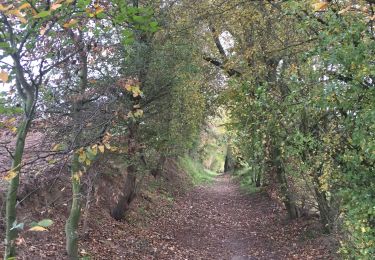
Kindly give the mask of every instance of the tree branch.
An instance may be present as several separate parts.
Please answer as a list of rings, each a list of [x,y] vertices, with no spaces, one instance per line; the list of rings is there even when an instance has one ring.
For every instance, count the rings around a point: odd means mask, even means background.
[[[242,74],[241,72],[235,69],[229,69],[225,68],[224,64],[222,62],[210,57],[206,56],[204,56],[203,59],[209,62],[219,68],[223,70],[227,73],[229,77],[236,76],[241,76]]]

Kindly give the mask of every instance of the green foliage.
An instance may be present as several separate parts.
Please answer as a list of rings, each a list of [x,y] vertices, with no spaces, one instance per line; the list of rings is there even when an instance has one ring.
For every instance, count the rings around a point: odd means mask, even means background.
[[[239,180],[242,191],[248,194],[259,192],[261,189],[260,187],[256,187],[256,184],[254,180],[254,176],[255,174],[259,174],[258,170],[255,165],[255,167],[246,167],[236,170],[234,173],[235,178]]]
[[[198,185],[210,183],[212,182],[216,174],[216,173],[213,172],[204,168],[202,164],[194,160],[187,156],[182,156],[184,157],[179,157],[179,164],[182,169],[188,174],[191,176],[192,181],[193,185]]]
[[[155,150],[168,156],[175,156],[182,155],[190,150],[196,148],[202,125],[207,115],[207,97],[203,91],[207,84],[204,79],[204,71],[198,66],[194,64],[195,60],[191,53],[197,51],[195,46],[185,45],[186,39],[170,42],[159,42],[156,38],[153,43],[153,50],[146,49],[144,55],[151,58],[149,65],[147,81],[145,83],[144,93],[146,97],[147,109],[148,116],[145,119],[145,124],[141,126],[142,138],[147,145]],[[140,57],[142,60],[146,57]],[[137,58],[134,62],[138,62]],[[163,73],[160,72],[162,68]]]
[[[240,77],[232,77],[229,83],[230,87],[223,92],[220,98],[222,104],[227,107],[231,122],[228,126],[237,155],[254,169],[240,173],[247,185],[255,172],[261,173],[263,184],[276,184],[280,199],[294,201],[301,208],[307,200],[318,205],[323,227],[327,230],[339,229],[345,233],[342,243],[342,251],[348,258],[361,259],[371,259],[375,249],[374,233],[375,229],[374,157],[375,65],[374,61],[375,49],[373,17],[371,1],[357,1],[355,6],[352,1],[318,1],[314,3],[307,1],[283,1],[272,4],[252,3],[227,14],[227,18],[237,17],[226,24],[226,29],[231,32],[235,42],[234,50],[224,67],[233,68],[240,72]],[[219,29],[221,24],[215,24]]]
[[[38,222],[33,222],[29,225],[32,227],[37,226],[46,227],[44,228],[51,226],[54,222],[50,219],[44,219]]]
[[[20,114],[23,112],[21,107],[15,107],[11,104],[10,103],[7,98],[7,93],[5,92],[1,92],[0,95],[0,115],[11,115]]]
[[[55,134],[67,148],[54,146],[54,152],[63,152],[69,148],[76,151],[76,169],[72,171],[74,212],[67,230],[72,236],[70,246],[77,256],[78,236],[76,232],[80,215],[80,180],[83,176],[79,164],[91,165],[104,150],[128,153],[126,164],[134,164],[138,155],[145,156],[149,168],[159,166],[160,158],[181,156],[178,164],[190,175],[194,185],[212,182],[215,174],[190,157],[198,157],[210,170],[218,171],[223,168],[226,146],[232,159],[246,168],[235,172],[241,183],[241,187],[248,192],[256,192],[262,184],[275,189],[280,201],[303,209],[306,201],[318,207],[323,227],[329,231],[343,228],[344,232],[341,251],[346,258],[369,259],[375,254],[375,107],[375,53],[373,1],[296,1],[230,1],[208,0],[192,6],[190,1],[181,1],[175,5],[164,4],[153,10],[151,1],[139,3],[119,0],[102,3],[86,0],[72,1],[19,1],[13,4],[1,4],[0,53],[2,59],[8,55],[14,61],[9,65],[5,58],[0,65],[0,81],[11,86],[11,94],[17,87],[19,91],[15,100],[24,100],[22,108],[14,108],[5,93],[0,95],[0,114],[11,115],[25,111],[27,120],[19,130],[19,146],[16,150],[13,169],[21,166],[24,143],[34,112],[49,116],[48,108],[63,116],[52,121],[63,123]],[[16,231],[23,228],[23,223],[17,223],[15,209],[19,175],[16,170],[7,175],[11,183],[7,228],[9,241],[16,240]],[[225,109],[227,134],[210,132],[202,139],[204,124],[218,107]],[[112,147],[103,141],[109,128],[115,140],[123,140],[129,147]],[[224,31],[233,37],[233,48],[222,51],[219,37]],[[42,231],[53,223],[50,219],[34,224],[34,231]],[[14,256],[14,243],[8,243],[8,257]],[[221,76],[211,77],[220,70],[232,78],[228,80]],[[210,68],[205,62],[216,66],[217,70]],[[150,189],[156,189],[158,184],[152,183]],[[1,124],[9,129],[17,128]],[[71,144],[65,139],[74,139]]]

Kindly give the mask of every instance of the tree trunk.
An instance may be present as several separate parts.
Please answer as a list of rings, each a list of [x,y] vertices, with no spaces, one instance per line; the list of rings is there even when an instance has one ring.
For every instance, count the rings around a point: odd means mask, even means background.
[[[333,223],[332,210],[327,199],[326,192],[320,190],[321,184],[319,179],[321,175],[322,166],[321,168],[320,166],[316,173],[314,174],[313,179],[314,190],[316,198],[318,204],[318,208],[320,215],[320,219],[323,229],[325,233],[330,233],[332,229]],[[301,118],[301,122],[300,129],[303,134],[306,135],[309,133],[308,115],[305,106],[302,111]],[[308,158],[306,149],[302,153],[302,160],[308,164],[307,158]]]
[[[82,199],[80,178],[79,174],[80,170],[79,153],[75,150],[72,157],[71,173],[72,183],[72,201],[70,213],[65,225],[66,245],[66,249],[69,259],[73,260],[78,259],[78,226],[81,214],[81,201]],[[85,49],[85,44],[83,38],[83,34],[80,29],[76,35],[73,31],[69,31],[71,38],[79,51],[79,56],[80,68],[79,75],[80,81],[76,91],[82,95],[88,87],[88,54]],[[82,122],[82,118],[79,117],[83,106],[83,100],[78,100],[72,102],[72,117],[74,125],[72,140],[72,145],[74,148],[77,144],[80,146],[81,137],[83,128],[81,126]]]
[[[318,203],[318,207],[320,215],[320,220],[323,227],[323,229],[324,233],[328,234],[330,233],[332,229],[333,223],[331,216],[330,206],[329,205],[327,199],[325,195],[325,192],[320,191],[319,188],[316,187],[314,188],[316,197]]]
[[[261,185],[261,179],[260,168],[259,171],[255,173],[255,185],[256,187],[260,187]]]
[[[79,163],[78,158],[79,156],[77,152],[75,152],[72,159],[71,175],[72,177],[72,201],[70,213],[65,225],[66,241],[66,249],[69,259],[74,260],[78,259],[78,226],[80,218],[81,212],[81,200],[80,187],[81,189],[80,179],[75,176],[79,171]]]
[[[334,212],[333,208],[330,204],[329,199],[328,201],[326,192],[320,189],[321,185],[321,183],[319,179],[322,174],[322,172],[321,174],[322,169],[321,167],[317,170],[317,174],[315,174],[313,179],[314,183],[314,190],[316,198],[318,204],[318,208],[320,215],[320,221],[323,227],[323,231],[327,234],[331,233],[333,227],[334,219]]]
[[[164,165],[166,160],[166,156],[165,155],[161,155],[159,159],[156,167],[149,172],[153,175],[154,178],[156,178],[162,174]]]
[[[132,202],[136,195],[136,171],[134,166],[130,164],[127,168],[127,173],[124,187],[123,194],[114,208],[111,213],[112,217],[118,221],[122,219],[129,208],[131,202]]]
[[[281,157],[280,149],[274,145],[272,155],[272,161],[273,167],[276,172],[276,176],[280,187],[282,198],[284,204],[288,213],[289,218],[291,219],[295,219],[299,217],[299,211],[297,206],[296,205],[294,197],[291,191],[290,190],[283,166],[281,160],[280,155]]]
[[[6,200],[6,213],[5,217],[6,225],[5,244],[4,259],[8,259],[16,256],[16,252],[15,241],[17,237],[18,233],[18,229],[12,229],[13,225],[16,220],[16,212],[17,196],[20,180],[20,174],[22,159],[24,151],[26,138],[34,115],[34,101],[36,97],[33,96],[33,93],[28,93],[24,100],[25,104],[25,117],[18,127],[18,132],[16,140],[16,146],[15,151],[12,162],[11,171],[15,172],[16,176],[12,179],[10,181],[8,188]]]
[[[227,148],[227,151],[225,159],[224,168],[224,172],[232,172],[234,169],[234,162],[232,153],[231,148],[229,145]]]

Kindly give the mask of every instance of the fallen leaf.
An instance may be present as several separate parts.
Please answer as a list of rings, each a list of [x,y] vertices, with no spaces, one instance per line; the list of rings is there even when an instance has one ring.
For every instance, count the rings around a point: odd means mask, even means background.
[[[35,226],[31,228],[30,227],[29,231],[37,231],[38,232],[43,231],[47,231],[47,229],[41,226]]]
[[[78,21],[75,19],[71,19],[71,20],[63,25],[64,28],[70,28],[77,24]]]
[[[22,10],[27,8],[31,8],[31,5],[29,3],[26,3],[22,4],[19,8],[18,6],[18,10]]]
[[[328,2],[321,2],[313,4],[314,11],[321,11],[327,7],[328,6]]]
[[[56,10],[62,6],[61,4],[55,3],[54,5],[53,3],[50,9],[53,11]]]
[[[6,181],[10,181],[17,176],[17,173],[16,172],[11,170],[10,172],[9,170],[6,176],[4,176],[4,178]]]
[[[5,83],[6,82],[8,81],[9,77],[9,76],[5,71],[1,71],[0,74],[0,80]]]

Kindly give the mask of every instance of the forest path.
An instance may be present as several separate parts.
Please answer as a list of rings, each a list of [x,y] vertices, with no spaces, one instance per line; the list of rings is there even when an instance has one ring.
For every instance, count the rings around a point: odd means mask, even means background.
[[[154,224],[153,231],[158,234],[162,234],[165,239],[163,249],[156,254],[156,259],[225,259],[234,260],[257,259],[331,259],[320,254],[316,247],[307,241],[301,241],[300,223],[296,227],[287,222],[283,212],[277,212],[276,206],[265,193],[245,194],[239,190],[238,185],[232,181],[229,175],[225,174],[217,177],[213,184],[196,188],[183,198],[177,201],[172,215],[163,217]]]
[[[273,251],[273,241],[262,236],[262,226],[264,222],[263,216],[272,214],[270,207],[266,205],[267,200],[264,196],[259,194],[245,195],[240,192],[237,185],[232,182],[229,175],[225,174],[216,178],[213,184],[197,188],[186,197],[177,205],[174,216],[167,220],[166,226],[174,227],[173,230],[165,230],[174,240],[177,246],[191,252],[191,256],[204,259],[256,259],[261,256],[271,259],[278,259]]]

